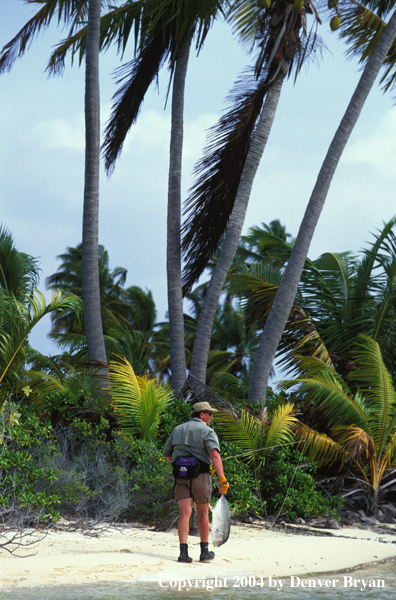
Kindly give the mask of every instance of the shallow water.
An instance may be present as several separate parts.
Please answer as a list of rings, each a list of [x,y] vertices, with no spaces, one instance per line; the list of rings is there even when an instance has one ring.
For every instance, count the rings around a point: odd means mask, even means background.
[[[0,590],[0,600],[130,600],[137,597],[141,600],[160,600],[164,599],[195,600],[213,599],[218,600],[237,600],[242,596],[250,600],[262,599],[267,600],[349,600],[360,598],[376,598],[382,600],[394,600],[396,596],[396,561],[372,566],[368,568],[352,572],[300,578],[286,578],[272,587],[268,585],[276,582],[265,577],[263,581],[250,579],[231,578],[216,581],[210,580],[192,580],[192,588],[188,591],[183,587],[183,582],[161,582],[165,587],[161,587],[158,582],[123,582],[103,583],[92,585],[48,587],[44,586],[6,591]],[[226,583],[226,587],[219,587],[219,583]]]

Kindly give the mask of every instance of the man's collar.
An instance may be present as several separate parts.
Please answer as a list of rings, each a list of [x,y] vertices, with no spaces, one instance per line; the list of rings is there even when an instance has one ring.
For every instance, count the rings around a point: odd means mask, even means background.
[[[191,417],[190,421],[203,423],[204,424],[202,420],[200,418],[196,417],[192,418]]]

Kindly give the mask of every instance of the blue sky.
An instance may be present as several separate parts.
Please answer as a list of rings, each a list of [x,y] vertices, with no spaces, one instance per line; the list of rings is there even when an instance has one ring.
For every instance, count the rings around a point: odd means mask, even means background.
[[[45,291],[45,278],[56,271],[59,265],[55,257],[81,241],[84,153],[84,68],[68,64],[63,77],[48,78],[45,69],[51,48],[67,33],[52,26],[34,40],[29,50],[10,72],[0,77],[0,156],[1,222],[10,229],[20,250],[39,258],[42,271],[40,288]],[[278,218],[295,237],[325,154],[358,80],[358,62],[345,60],[345,46],[325,21],[319,30],[328,47],[318,65],[312,64],[301,73],[296,84],[290,79],[283,89],[271,135],[256,177],[244,229]],[[100,198],[100,241],[109,251],[111,268],[122,266],[128,269],[127,285],[136,285],[152,290],[158,311],[158,320],[163,320],[167,308],[165,260],[166,248],[166,205],[170,117],[169,106],[163,110],[169,74],[165,69],[160,76],[159,89],[150,90],[137,124],[132,128],[112,177],[108,179],[102,170]],[[383,95],[377,84],[370,96],[336,173],[310,251],[310,257],[314,258],[327,251],[358,250],[373,238],[370,234],[395,215],[396,163],[396,112],[391,94]],[[224,23],[217,23],[210,33],[199,57],[191,56],[186,88],[183,181],[184,198],[193,181],[191,173],[195,163],[201,156],[207,129],[216,122],[226,107],[225,99],[238,75],[252,60]],[[21,0],[0,0],[0,45],[7,43],[36,11]],[[113,51],[101,56],[101,94],[102,130],[110,113],[112,96],[116,89],[114,71],[121,61]],[[54,351],[46,336],[50,325],[46,321],[31,337],[32,345],[45,353]],[[127,51],[125,60],[132,58]]]

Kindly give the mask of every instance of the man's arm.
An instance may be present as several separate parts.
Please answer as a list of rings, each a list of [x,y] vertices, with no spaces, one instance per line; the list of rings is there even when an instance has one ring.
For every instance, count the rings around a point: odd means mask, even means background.
[[[164,458],[170,462],[171,464],[172,462],[172,457],[170,456],[165,456]]]
[[[210,457],[212,461],[214,467],[219,478],[219,482],[221,486],[219,490],[220,494],[226,494],[229,487],[229,485],[224,474],[222,462],[219,451],[217,449],[213,449],[210,453]]]
[[[219,478],[223,476],[224,476],[224,472],[222,462],[219,451],[217,449],[213,449],[210,453],[210,457],[217,474]]]

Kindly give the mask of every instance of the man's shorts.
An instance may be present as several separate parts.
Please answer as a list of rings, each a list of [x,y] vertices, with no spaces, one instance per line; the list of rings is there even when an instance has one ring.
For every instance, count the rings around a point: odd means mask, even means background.
[[[203,473],[191,480],[177,479],[175,489],[175,498],[177,501],[192,497],[196,504],[209,503],[211,499],[212,489],[212,477],[210,473]],[[190,491],[190,484],[191,486],[191,494]]]

